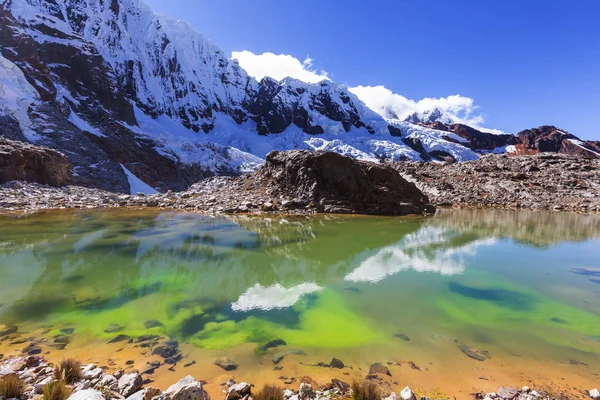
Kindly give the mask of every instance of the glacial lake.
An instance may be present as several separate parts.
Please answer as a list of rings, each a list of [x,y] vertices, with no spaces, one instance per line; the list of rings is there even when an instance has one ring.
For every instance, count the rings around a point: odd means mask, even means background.
[[[596,387],[600,370],[600,276],[572,272],[600,267],[600,216],[555,213],[476,210],[446,210],[433,217],[364,217],[360,216],[270,217],[239,216],[212,217],[194,213],[142,210],[98,211],[53,212],[0,216],[0,324],[16,324],[19,332],[0,338],[0,355],[18,355],[30,342],[38,345],[51,361],[70,356],[112,368],[134,368],[144,372],[151,361],[165,361],[153,352],[157,341],[177,340],[180,360],[148,372],[154,386],[165,386],[188,374],[206,381],[210,392],[221,397],[219,384],[231,377],[255,383],[272,382],[296,388],[303,377],[325,384],[334,377],[347,381],[365,376],[373,362],[387,365],[393,377],[387,379],[394,390],[409,384],[425,393],[435,389],[462,398],[473,391],[493,391],[500,385],[556,385],[574,391]],[[224,355],[239,365],[235,371],[225,371],[213,362]],[[290,354],[275,366],[272,356],[286,350],[301,350],[305,355]],[[336,356],[347,366],[340,370],[320,366]],[[278,338],[287,344],[263,351],[258,347]],[[143,335],[159,336],[151,346],[136,339]]]

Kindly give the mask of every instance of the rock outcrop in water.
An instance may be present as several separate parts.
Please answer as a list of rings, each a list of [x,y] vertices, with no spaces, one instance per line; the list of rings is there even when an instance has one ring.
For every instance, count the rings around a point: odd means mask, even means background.
[[[63,154],[54,150],[0,137],[0,183],[17,180],[45,184],[53,186],[63,186],[73,183],[73,173],[71,164]]]

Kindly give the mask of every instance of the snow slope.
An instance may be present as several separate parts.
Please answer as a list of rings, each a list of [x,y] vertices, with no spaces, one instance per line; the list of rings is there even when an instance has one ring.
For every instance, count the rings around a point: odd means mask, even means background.
[[[8,115],[16,119],[19,123],[24,134],[27,139],[33,142],[37,141],[37,136],[31,128],[31,121],[28,115],[29,108],[33,103],[39,99],[39,95],[35,89],[26,79],[22,71],[13,63],[5,58],[0,53],[0,114]]]
[[[135,195],[138,193],[150,194],[154,194],[158,193],[156,190],[144,182],[135,175],[130,171],[122,164],[120,165],[127,177],[129,183],[130,189],[130,194]]]

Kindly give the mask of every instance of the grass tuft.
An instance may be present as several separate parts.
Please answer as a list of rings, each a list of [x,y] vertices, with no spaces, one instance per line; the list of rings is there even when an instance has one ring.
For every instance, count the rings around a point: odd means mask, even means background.
[[[254,396],[253,395],[254,400],[284,400],[283,389],[278,386],[267,384]]]
[[[56,380],[63,381],[67,384],[72,384],[82,379],[81,363],[72,359],[63,359],[57,366],[54,373]]]
[[[0,378],[0,396],[6,399],[13,398],[19,399],[23,397],[25,386],[24,382],[18,378],[18,376],[14,374],[10,374]]]
[[[352,396],[353,400],[380,400],[382,396],[381,395],[381,391],[375,383],[371,381],[354,381],[351,386],[352,390]]]
[[[54,381],[46,385],[43,390],[43,400],[66,400],[70,396],[71,392],[62,379],[58,381]]]

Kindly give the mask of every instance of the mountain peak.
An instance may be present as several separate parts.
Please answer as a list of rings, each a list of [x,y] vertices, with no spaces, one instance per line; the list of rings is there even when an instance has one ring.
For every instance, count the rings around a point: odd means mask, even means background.
[[[439,122],[443,124],[453,124],[457,122],[452,117],[442,110],[438,108],[432,109],[414,113],[408,116],[404,121],[416,124],[422,123],[425,124],[432,124],[436,122]]]

